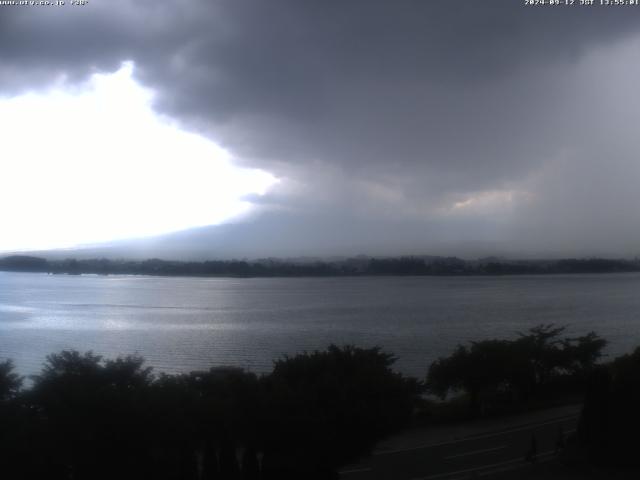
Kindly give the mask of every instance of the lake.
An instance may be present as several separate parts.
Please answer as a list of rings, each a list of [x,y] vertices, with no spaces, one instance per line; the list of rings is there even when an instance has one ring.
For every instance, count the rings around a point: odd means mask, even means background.
[[[285,354],[322,349],[333,343],[351,343],[365,347],[379,345],[398,356],[397,370],[423,378],[431,361],[450,352],[459,342],[509,336],[541,323],[568,325],[567,334],[581,335],[594,330],[610,342],[606,352],[613,355],[628,352],[640,343],[640,274],[565,275],[482,277],[364,277],[342,278],[191,278],[127,276],[74,276],[0,272],[0,358],[12,358],[21,374],[37,373],[47,354],[66,349],[90,350],[109,357],[137,353],[145,357],[148,364],[161,371],[184,372],[216,365],[235,365],[260,373],[269,371],[273,360]]]

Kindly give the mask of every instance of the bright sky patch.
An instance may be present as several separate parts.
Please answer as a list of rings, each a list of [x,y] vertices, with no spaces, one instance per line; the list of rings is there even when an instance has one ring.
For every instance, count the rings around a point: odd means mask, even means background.
[[[198,226],[218,224],[250,210],[251,204],[242,198],[252,194],[263,194],[278,180],[262,170],[242,169],[234,166],[228,153],[206,138],[181,130],[167,119],[157,115],[151,108],[152,92],[137,84],[132,77],[133,64],[128,62],[114,74],[96,74],[79,90],[56,88],[44,93],[30,93],[11,98],[0,99],[0,129],[2,136],[0,147],[0,220],[2,224],[0,250],[55,248],[126,238],[148,236]]]

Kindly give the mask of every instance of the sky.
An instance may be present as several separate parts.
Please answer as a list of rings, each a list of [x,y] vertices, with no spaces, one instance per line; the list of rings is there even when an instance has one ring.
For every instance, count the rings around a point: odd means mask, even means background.
[[[433,254],[466,256],[499,255],[523,257],[576,256],[635,256],[640,254],[640,16],[639,6],[525,5],[524,0],[463,0],[455,2],[414,0],[215,0],[168,1],[90,0],[84,5],[0,5],[0,251],[66,247],[151,236],[145,248],[163,249],[167,255],[248,256]]]

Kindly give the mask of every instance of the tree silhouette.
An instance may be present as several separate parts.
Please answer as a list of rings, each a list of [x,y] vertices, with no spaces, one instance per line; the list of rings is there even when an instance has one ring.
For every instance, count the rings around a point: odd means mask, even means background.
[[[146,413],[146,391],[152,380],[149,368],[143,368],[143,359],[134,356],[103,362],[101,357],[89,352],[82,354],[76,351],[64,351],[49,356],[40,374],[34,377],[30,400],[40,416],[42,427],[41,438],[49,446],[43,447],[48,453],[46,467],[61,477],[84,478],[134,478],[143,474],[146,469],[148,420]]]
[[[306,467],[312,466],[316,473],[322,471],[329,472],[337,466],[366,452],[382,437],[398,429],[408,421],[422,388],[415,379],[406,378],[390,369],[396,358],[378,348],[362,349],[349,345],[342,347],[331,345],[326,351],[300,354],[294,357],[285,357],[275,362],[272,374],[265,379],[269,405],[268,442],[265,446],[265,462],[272,461],[274,457],[296,459]],[[298,475],[311,473],[299,471]]]
[[[470,347],[459,345],[451,356],[438,359],[430,366],[427,377],[427,388],[433,393],[444,399],[450,391],[465,391],[469,396],[469,411],[471,416],[477,416],[483,412],[483,397],[494,396],[499,392],[512,391],[519,389],[522,384],[522,376],[526,369],[526,359],[512,342],[504,340],[486,340],[478,342],[471,342]]]
[[[23,382],[23,378],[14,372],[14,366],[12,360],[6,360],[1,362],[0,363],[0,402],[5,402],[15,397],[21,389]]]
[[[542,324],[532,328],[525,334],[521,332],[516,340],[487,340],[476,342],[470,342],[470,346],[459,345],[450,356],[440,358],[430,366],[427,376],[427,389],[444,399],[450,392],[462,391],[469,395],[470,415],[475,416],[481,414],[487,399],[493,400],[500,396],[514,400],[526,400],[539,393],[558,379],[572,379],[584,382],[587,376],[601,357],[606,342],[593,332],[581,337],[573,338],[560,338],[566,327],[557,327],[552,324]]]

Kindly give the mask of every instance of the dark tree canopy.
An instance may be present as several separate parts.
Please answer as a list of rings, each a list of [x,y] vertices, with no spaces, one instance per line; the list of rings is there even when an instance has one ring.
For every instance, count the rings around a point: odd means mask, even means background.
[[[335,478],[337,467],[367,451],[384,436],[398,430],[410,419],[420,391],[419,383],[391,370],[395,358],[381,350],[331,346],[328,350],[282,358],[274,363],[273,373],[260,377],[238,368],[221,367],[179,375],[153,374],[142,358],[135,356],[105,359],[90,352],[65,351],[50,355],[28,389],[20,390],[21,378],[14,374],[11,362],[0,363],[0,420],[4,428],[0,432],[0,473],[9,478],[92,479],[194,479],[199,478],[280,480],[297,478],[320,479]]]
[[[273,425],[273,429],[279,431],[277,443],[285,449],[295,449],[302,445],[325,452],[324,462],[330,465],[337,465],[364,453],[380,439],[405,425],[410,418],[422,388],[416,380],[404,377],[390,369],[396,359],[379,348],[364,349],[351,346],[339,347],[332,344],[326,351],[300,354],[294,357],[285,357],[275,362],[273,372],[266,380],[269,397],[273,402],[271,406],[280,420],[285,419],[286,430]]]
[[[6,360],[1,362],[0,363],[0,402],[8,400],[14,397],[19,392],[23,382],[23,378],[14,372],[14,366],[12,360]]]
[[[557,327],[551,324],[543,324],[532,328],[526,333],[520,333],[516,340],[488,340],[473,342],[468,346],[459,345],[450,356],[439,359],[430,366],[427,377],[427,387],[433,393],[443,398],[450,392],[463,391],[469,395],[471,414],[476,415],[480,414],[483,406],[482,398],[494,398],[499,394],[507,394],[511,398],[526,399],[557,378],[570,376],[584,379],[600,358],[606,342],[593,332],[579,338],[559,337],[565,332],[565,327]]]
[[[637,407],[640,403],[640,346],[631,353],[617,358],[609,364],[589,373],[587,391],[578,430],[580,443],[591,462],[603,465],[629,466],[636,468],[640,466],[640,458],[637,453],[638,437],[640,430],[640,411]]]

